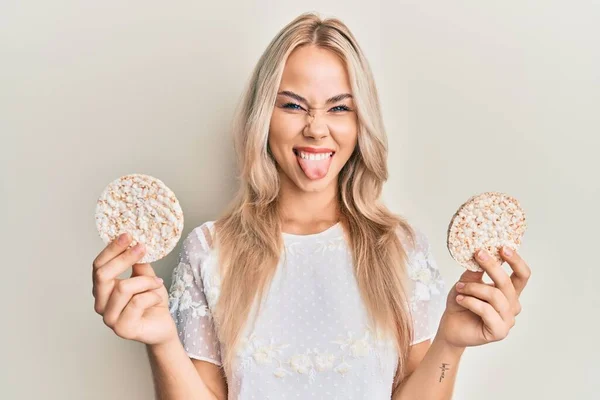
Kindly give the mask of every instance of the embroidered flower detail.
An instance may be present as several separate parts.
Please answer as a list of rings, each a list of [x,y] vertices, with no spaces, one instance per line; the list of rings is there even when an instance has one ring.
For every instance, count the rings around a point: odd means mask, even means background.
[[[215,306],[220,294],[220,288],[218,287],[212,287],[205,292],[207,299],[207,301],[213,306]]]
[[[221,280],[220,279],[219,275],[216,273],[212,273],[208,281],[208,286],[213,287],[220,287]]]
[[[292,373],[288,371],[281,367],[279,367],[274,371],[274,375],[279,378],[284,378],[285,376],[292,375]]]
[[[417,251],[412,254],[408,268],[408,273],[409,277],[414,283],[414,291],[411,300],[414,304],[415,301],[429,301],[432,295],[438,295],[444,284],[435,260],[431,257],[429,257],[422,251]]]
[[[185,290],[185,284],[183,280],[182,279],[178,279],[173,281],[171,289],[170,299],[171,301],[177,299],[179,299],[183,294]]]
[[[269,364],[274,360],[279,361],[280,365],[281,365],[280,361],[277,356],[281,354],[283,350],[289,346],[288,344],[277,344],[273,338],[270,339],[269,344],[265,344],[257,338],[255,334],[253,334],[247,338],[242,338],[240,348],[238,354],[245,362],[250,357],[258,364],[262,365]],[[248,366],[247,362],[242,365]]]
[[[263,346],[259,348],[253,353],[253,357],[257,363],[262,364],[267,364],[271,362],[272,358],[272,356],[270,348],[266,346]]]
[[[328,251],[333,251],[342,249],[345,243],[344,237],[340,237],[338,238],[321,241],[319,241],[315,253],[320,252],[318,253],[324,254]]]
[[[203,280],[204,292],[209,306],[214,309],[218,300],[220,294],[221,280],[218,268],[218,263],[214,262],[216,261],[215,254],[211,253],[201,264]]]
[[[317,370],[321,372],[324,371],[331,369],[336,358],[336,356],[330,353],[324,353],[322,354],[317,354],[315,357],[315,365]]]
[[[255,334],[253,334],[249,336],[251,337],[243,337],[240,339],[240,343],[238,351],[238,357],[242,358],[246,358],[253,353],[253,342],[255,339]]]
[[[351,365],[344,361],[338,365],[334,368],[334,371],[339,373],[343,375],[350,371],[351,367]]]
[[[297,354],[292,356],[289,362],[293,370],[299,373],[303,374],[307,374],[313,366],[313,364],[308,354]]]
[[[354,357],[363,357],[367,355],[369,351],[370,347],[368,342],[366,338],[356,340],[350,347],[351,352]]]
[[[368,325],[365,331],[360,337],[355,337],[353,331],[348,331],[346,338],[339,338],[331,342],[339,345],[339,351],[337,355],[327,351],[320,352],[316,347],[308,350],[290,355],[284,363],[280,358],[283,349],[287,348],[290,344],[277,344],[272,337],[268,344],[264,344],[254,333],[247,337],[241,339],[241,345],[237,356],[241,358],[242,368],[250,368],[254,365],[268,365],[276,360],[278,366],[273,370],[273,374],[280,379],[296,373],[308,376],[308,382],[313,383],[316,378],[316,373],[332,370],[344,375],[352,369],[351,362],[345,360],[347,356],[355,359],[365,357],[372,353],[376,347],[378,351],[388,352],[388,346],[393,346],[393,342],[384,338],[377,339]],[[288,364],[290,371],[283,367]]]
[[[428,286],[431,282],[432,276],[431,270],[428,268],[419,268],[414,274],[414,279],[419,281]]]
[[[340,345],[340,349],[343,350],[349,349],[352,356],[356,358],[367,356],[371,348],[370,337],[370,330],[366,330],[362,338],[358,339],[354,339],[352,331],[348,331],[346,339],[339,339],[331,342]]]
[[[181,262],[175,267],[173,274],[173,280],[169,296],[169,311],[174,315],[176,311],[182,312],[191,309],[193,318],[208,316],[210,316],[207,305],[203,302],[197,301],[193,301],[191,290],[193,287],[194,277],[192,267],[188,264]]]
[[[288,254],[293,257],[295,256],[304,254],[304,249],[301,244],[300,242],[290,242],[286,244],[285,243],[284,250]]]
[[[190,266],[186,264],[183,264],[187,267],[190,267],[184,269],[184,273],[182,276],[182,280],[185,287],[191,287],[193,283],[194,278],[193,273]]]
[[[192,299],[191,295],[189,291],[185,291],[179,300],[179,309],[180,311],[184,311],[192,307],[193,302]]]

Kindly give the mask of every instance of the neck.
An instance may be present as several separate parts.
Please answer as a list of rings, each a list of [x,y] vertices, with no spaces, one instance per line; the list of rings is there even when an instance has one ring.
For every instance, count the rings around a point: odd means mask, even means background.
[[[281,180],[281,186],[278,198],[278,206],[284,229],[287,227],[294,231],[301,227],[325,228],[337,222],[340,218],[339,213],[337,180],[334,180],[331,185],[318,192],[307,192],[300,189],[292,182],[285,178]]]

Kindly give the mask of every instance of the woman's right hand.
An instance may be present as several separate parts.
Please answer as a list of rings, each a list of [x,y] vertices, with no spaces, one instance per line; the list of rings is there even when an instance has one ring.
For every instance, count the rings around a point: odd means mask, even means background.
[[[157,345],[178,339],[176,326],[169,312],[168,303],[168,293],[165,286],[157,277],[150,264],[145,263],[141,264],[135,263],[143,257],[145,250],[143,243],[127,249],[132,240],[130,235],[125,233],[106,246],[98,255],[93,263],[93,295],[95,299],[94,310],[103,317],[104,323],[109,327],[120,337],[141,342],[150,345]],[[125,279],[116,278],[131,266],[132,268],[132,277]]]

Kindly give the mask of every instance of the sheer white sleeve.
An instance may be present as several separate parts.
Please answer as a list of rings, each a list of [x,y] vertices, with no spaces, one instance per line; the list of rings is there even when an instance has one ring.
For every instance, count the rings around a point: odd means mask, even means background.
[[[434,337],[437,332],[440,320],[446,306],[446,286],[433,255],[428,238],[424,232],[416,229],[416,245],[408,249],[409,262],[407,267],[412,286],[412,291],[409,296],[409,303],[413,321],[414,335],[412,344],[416,344]]]
[[[194,229],[184,240],[177,264],[172,273],[172,282],[169,292],[169,310],[176,324],[180,339],[187,354],[192,358],[211,362],[219,366],[222,366],[219,342],[205,294],[202,273],[202,263],[206,262],[211,250],[210,239],[205,237],[207,223]]]

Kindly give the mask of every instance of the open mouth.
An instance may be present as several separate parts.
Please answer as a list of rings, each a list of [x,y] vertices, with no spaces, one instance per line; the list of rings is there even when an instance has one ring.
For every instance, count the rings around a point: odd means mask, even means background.
[[[312,180],[322,179],[327,175],[330,168],[332,159],[335,154],[335,151],[330,151],[326,149],[317,151],[306,151],[299,149],[293,149],[295,155],[299,165],[302,170],[307,177]]]
[[[301,151],[297,149],[293,149],[295,155],[303,159],[312,160],[322,160],[333,157],[335,153],[334,151],[328,152],[319,152],[321,153],[307,152]]]

